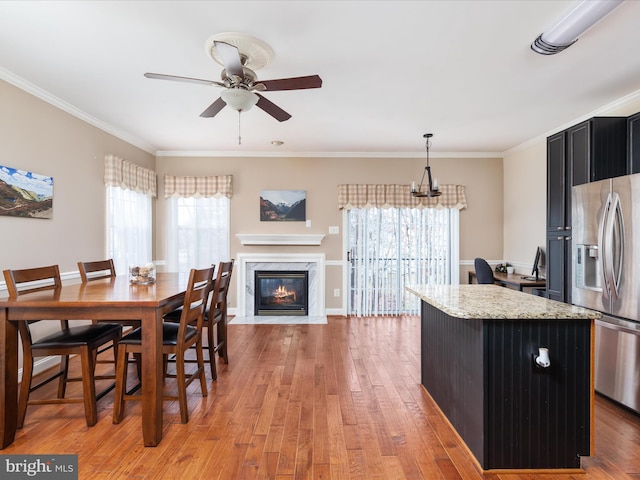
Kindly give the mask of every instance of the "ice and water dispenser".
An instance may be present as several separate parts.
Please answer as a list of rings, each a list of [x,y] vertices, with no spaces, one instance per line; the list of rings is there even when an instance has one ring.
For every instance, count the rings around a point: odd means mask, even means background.
[[[601,280],[600,263],[598,260],[598,245],[593,245],[579,244],[577,247],[577,252],[575,270],[575,275],[576,287],[591,290],[602,291]]]

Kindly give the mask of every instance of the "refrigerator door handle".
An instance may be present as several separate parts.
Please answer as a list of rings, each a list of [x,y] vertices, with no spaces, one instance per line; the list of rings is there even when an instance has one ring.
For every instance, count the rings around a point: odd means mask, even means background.
[[[624,240],[625,236],[622,209],[619,194],[613,193],[613,205],[611,209],[611,243],[616,249],[616,253],[611,249],[612,260],[611,265],[611,269],[614,298],[616,301],[620,296],[620,285],[622,277],[622,271],[624,263]]]
[[[608,224],[609,213],[611,205],[611,193],[608,193],[603,209],[603,214],[600,220],[598,228],[598,247],[600,254],[598,260],[600,263],[600,268],[603,290],[603,294],[607,299],[610,298],[610,291],[608,269],[609,262],[607,237],[606,233]]]

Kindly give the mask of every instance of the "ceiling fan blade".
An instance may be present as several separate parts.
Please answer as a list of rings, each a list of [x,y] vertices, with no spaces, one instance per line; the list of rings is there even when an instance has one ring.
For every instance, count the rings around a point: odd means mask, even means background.
[[[227,104],[221,99],[223,98],[219,98],[214,102],[206,109],[199,116],[207,118],[213,117],[223,109]]]
[[[150,73],[148,72],[143,75],[147,78],[165,80],[178,81],[192,83],[196,83],[210,85],[214,85],[224,87],[224,83],[219,82],[217,81],[187,77],[178,76],[162,74],[154,73]]]
[[[310,76],[306,76],[271,80],[260,80],[259,83],[264,85],[268,91],[287,90],[292,90],[316,88],[320,88],[322,85],[322,79],[317,75]]]
[[[257,106],[277,120],[281,122],[285,121],[291,118],[291,115],[261,95],[257,93],[256,94],[259,98],[255,106]]]
[[[237,47],[227,43],[218,41],[214,41],[215,47],[217,51],[222,59],[227,75],[236,75],[244,79],[243,67],[239,51]]]

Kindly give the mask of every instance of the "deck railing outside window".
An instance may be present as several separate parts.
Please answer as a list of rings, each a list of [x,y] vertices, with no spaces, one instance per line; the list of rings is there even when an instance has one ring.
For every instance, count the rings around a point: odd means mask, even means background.
[[[405,285],[416,284],[440,284],[457,283],[458,255],[458,209],[449,209],[374,208],[364,209],[352,209],[347,212],[349,249],[348,260],[350,265],[348,314],[359,315],[418,314],[419,304],[417,297],[406,292]]]

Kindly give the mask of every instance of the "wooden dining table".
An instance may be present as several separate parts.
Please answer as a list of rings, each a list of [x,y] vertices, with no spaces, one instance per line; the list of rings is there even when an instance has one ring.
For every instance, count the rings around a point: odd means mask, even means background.
[[[142,406],[142,433],[145,446],[157,446],[162,438],[163,416],[163,404],[162,329],[163,315],[182,305],[188,281],[188,274],[170,273],[157,273],[156,284],[146,285],[130,284],[128,275],[82,283],[65,285],[58,289],[40,291],[16,297],[0,298],[0,450],[14,443],[17,427],[18,370],[18,333],[17,322],[32,320],[89,319],[114,321],[123,320],[140,320],[142,329],[142,375],[141,384]]]

